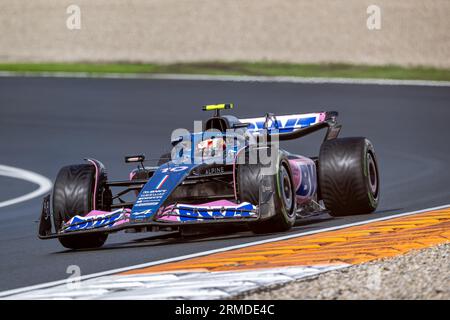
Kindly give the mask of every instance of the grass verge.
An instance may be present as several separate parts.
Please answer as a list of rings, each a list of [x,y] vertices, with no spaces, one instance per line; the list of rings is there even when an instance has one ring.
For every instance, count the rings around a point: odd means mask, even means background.
[[[204,63],[149,64],[123,63],[109,63],[105,64],[87,63],[0,63],[0,71],[19,72],[76,72],[93,74],[114,73],[161,74],[196,74],[221,75],[279,76],[320,77],[357,78],[420,80],[450,81],[450,69],[439,69],[427,67],[412,67],[408,68],[393,65],[381,66],[376,66],[341,64],[300,64],[261,62],[252,63],[248,62],[206,62]]]

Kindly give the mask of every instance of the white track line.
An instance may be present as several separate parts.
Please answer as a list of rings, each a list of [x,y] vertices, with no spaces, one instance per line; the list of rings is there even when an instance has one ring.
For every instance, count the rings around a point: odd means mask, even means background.
[[[291,83],[316,84],[347,84],[370,85],[408,86],[421,86],[444,87],[450,87],[450,81],[405,80],[385,79],[349,78],[332,78],[310,77],[274,76],[240,76],[189,74],[135,74],[113,73],[96,73],[74,72],[16,72],[0,71],[0,77],[44,77],[67,78],[95,78],[118,79],[143,79],[166,80],[216,81],[247,82]]]
[[[388,220],[405,216],[413,215],[435,210],[449,208],[450,204],[440,206],[404,213],[378,218],[342,225],[311,231],[286,235],[274,238],[221,248],[182,256],[155,261],[122,268],[119,268],[83,276],[76,278],[81,281],[98,277],[119,273],[135,269],[145,268],[151,266],[199,257],[208,255],[257,245],[284,240],[329,231],[337,230],[349,227],[362,225],[375,222]],[[34,290],[52,287],[67,283],[67,279],[66,279],[30,286],[6,291],[0,292],[0,298],[16,294]]]
[[[87,280],[74,286],[62,285],[45,289],[37,290],[7,297],[8,300],[39,300],[44,299],[48,300],[57,299],[72,300],[76,299],[87,300],[140,300],[157,299],[172,300],[223,299],[232,297],[245,292],[275,285],[279,285],[298,280],[314,277],[322,273],[349,267],[349,263],[330,265],[298,266],[251,270],[206,272],[197,270],[186,272],[166,272],[149,274],[127,275],[111,275]]]
[[[42,195],[48,192],[52,187],[52,182],[47,178],[34,172],[18,168],[2,165],[0,165],[0,176],[4,176],[24,180],[33,183],[37,184],[39,186],[37,190],[29,193],[6,201],[0,202],[0,208],[8,206],[29,200]]]

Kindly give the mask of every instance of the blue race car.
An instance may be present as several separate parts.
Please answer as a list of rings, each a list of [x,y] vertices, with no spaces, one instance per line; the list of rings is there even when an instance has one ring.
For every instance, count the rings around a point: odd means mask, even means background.
[[[204,105],[203,110],[215,112],[197,132],[184,132],[172,135],[172,151],[159,159],[158,165],[153,167],[145,166],[145,155],[125,156],[126,163],[136,163],[138,167],[130,172],[130,179],[123,181],[109,181],[103,163],[91,158],[84,164],[64,166],[58,173],[53,190],[51,210],[49,194],[44,198],[39,227],[39,239],[58,238],[64,247],[72,249],[95,248],[103,245],[109,234],[122,230],[135,232],[170,231],[186,232],[200,226],[217,226],[227,224],[245,226],[257,234],[288,231],[297,219],[326,212],[333,216],[337,216],[372,213],[377,207],[379,199],[379,177],[375,151],[370,141],[365,138],[338,138],[341,127],[337,122],[337,112],[322,112],[277,116],[270,114],[257,118],[240,119],[231,115],[221,115],[219,110],[232,108],[233,104]],[[279,146],[281,141],[297,139],[321,129],[327,129],[318,157],[307,157],[290,153]],[[125,199],[132,197],[133,201]]]

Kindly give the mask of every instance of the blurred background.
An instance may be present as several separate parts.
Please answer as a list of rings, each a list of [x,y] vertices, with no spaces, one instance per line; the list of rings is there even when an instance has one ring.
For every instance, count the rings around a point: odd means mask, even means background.
[[[142,62],[162,63],[222,61],[266,61],[296,63],[343,63],[377,65],[428,66],[450,69],[450,1],[446,0],[273,0],[111,0],[13,0],[0,0],[0,61],[35,62]],[[77,7],[80,12],[80,29],[66,27]]]

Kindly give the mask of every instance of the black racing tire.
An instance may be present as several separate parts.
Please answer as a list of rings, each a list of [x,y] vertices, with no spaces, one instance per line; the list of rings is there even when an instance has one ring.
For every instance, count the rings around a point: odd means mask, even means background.
[[[320,195],[326,207],[332,216],[344,216],[371,213],[375,211],[378,205],[380,196],[380,182],[377,162],[374,149],[372,143],[367,139],[363,137],[353,137],[349,138],[342,138],[325,141],[322,145],[320,151],[318,167],[318,174],[320,191]]]
[[[77,165],[64,166],[59,172],[56,179],[53,190],[53,201],[54,223],[58,231],[64,223],[76,215],[84,216],[92,210],[94,202],[98,199],[93,199],[95,180],[95,167],[91,164],[81,164]],[[102,246],[105,242],[107,238],[107,233],[94,233],[90,234],[58,237],[60,242],[65,248],[74,249],[97,248]],[[102,186],[98,186],[99,191]]]
[[[280,153],[278,160],[276,174],[268,176],[270,181],[271,188],[274,192],[275,215],[266,220],[252,222],[248,224],[250,230],[256,234],[260,234],[289,231],[293,226],[296,219],[296,195],[289,164],[287,157]],[[239,196],[241,202],[248,202],[255,205],[259,205],[259,190],[261,182],[263,178],[262,172],[265,165],[259,164],[250,164],[238,165],[237,171]]]

